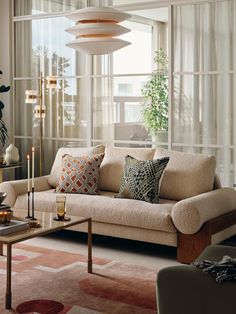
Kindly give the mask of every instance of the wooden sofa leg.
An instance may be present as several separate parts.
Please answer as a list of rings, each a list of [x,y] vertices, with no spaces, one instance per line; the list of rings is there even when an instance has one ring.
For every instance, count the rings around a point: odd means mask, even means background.
[[[177,261],[181,262],[182,263],[189,264],[195,261],[195,260],[207,246],[211,244],[211,231],[208,225],[204,225],[197,233],[191,235],[183,234],[179,232],[178,231],[177,238]]]

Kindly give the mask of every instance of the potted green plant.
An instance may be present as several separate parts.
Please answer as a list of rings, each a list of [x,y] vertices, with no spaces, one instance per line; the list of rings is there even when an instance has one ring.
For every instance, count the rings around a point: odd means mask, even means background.
[[[142,105],[141,113],[143,118],[144,125],[147,130],[152,137],[152,141],[157,145],[161,142],[167,142],[168,122],[168,76],[167,74],[168,60],[166,52],[163,49],[159,49],[155,54],[154,60],[156,68],[142,90],[142,94],[144,98]]]
[[[3,146],[4,146],[6,142],[8,137],[7,128],[5,124],[5,123],[2,118],[3,118],[3,110],[5,106],[3,102],[0,99],[0,140]],[[10,90],[10,86],[0,85],[0,93],[4,93],[9,91]],[[2,75],[2,71],[0,71],[0,75]]]

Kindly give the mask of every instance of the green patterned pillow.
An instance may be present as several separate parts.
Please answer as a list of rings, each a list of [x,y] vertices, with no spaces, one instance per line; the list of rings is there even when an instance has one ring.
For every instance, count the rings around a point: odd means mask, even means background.
[[[129,198],[134,199],[141,200],[152,203],[159,203],[159,182],[161,178],[163,172],[169,160],[169,157],[165,157],[160,159],[152,160],[141,161],[136,159],[129,155],[125,156],[125,165],[123,177],[121,181],[120,192],[114,197],[121,198]]]

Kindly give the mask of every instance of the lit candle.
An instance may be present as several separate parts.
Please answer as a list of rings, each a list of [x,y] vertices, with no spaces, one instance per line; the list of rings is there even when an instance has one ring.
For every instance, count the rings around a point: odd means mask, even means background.
[[[28,174],[28,192],[30,192],[30,157],[31,156],[27,155],[27,160]]]
[[[34,188],[34,147],[32,147],[32,188]]]

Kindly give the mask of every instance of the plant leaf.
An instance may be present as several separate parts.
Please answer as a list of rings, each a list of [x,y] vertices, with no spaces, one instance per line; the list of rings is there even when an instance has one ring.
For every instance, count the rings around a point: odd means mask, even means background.
[[[10,90],[10,86],[7,86],[3,85],[1,86],[0,87],[0,93],[8,92]]]
[[[8,137],[7,130],[5,123],[3,120],[0,120],[0,125],[1,123],[0,128],[0,141],[1,141],[3,146],[4,146]]]

